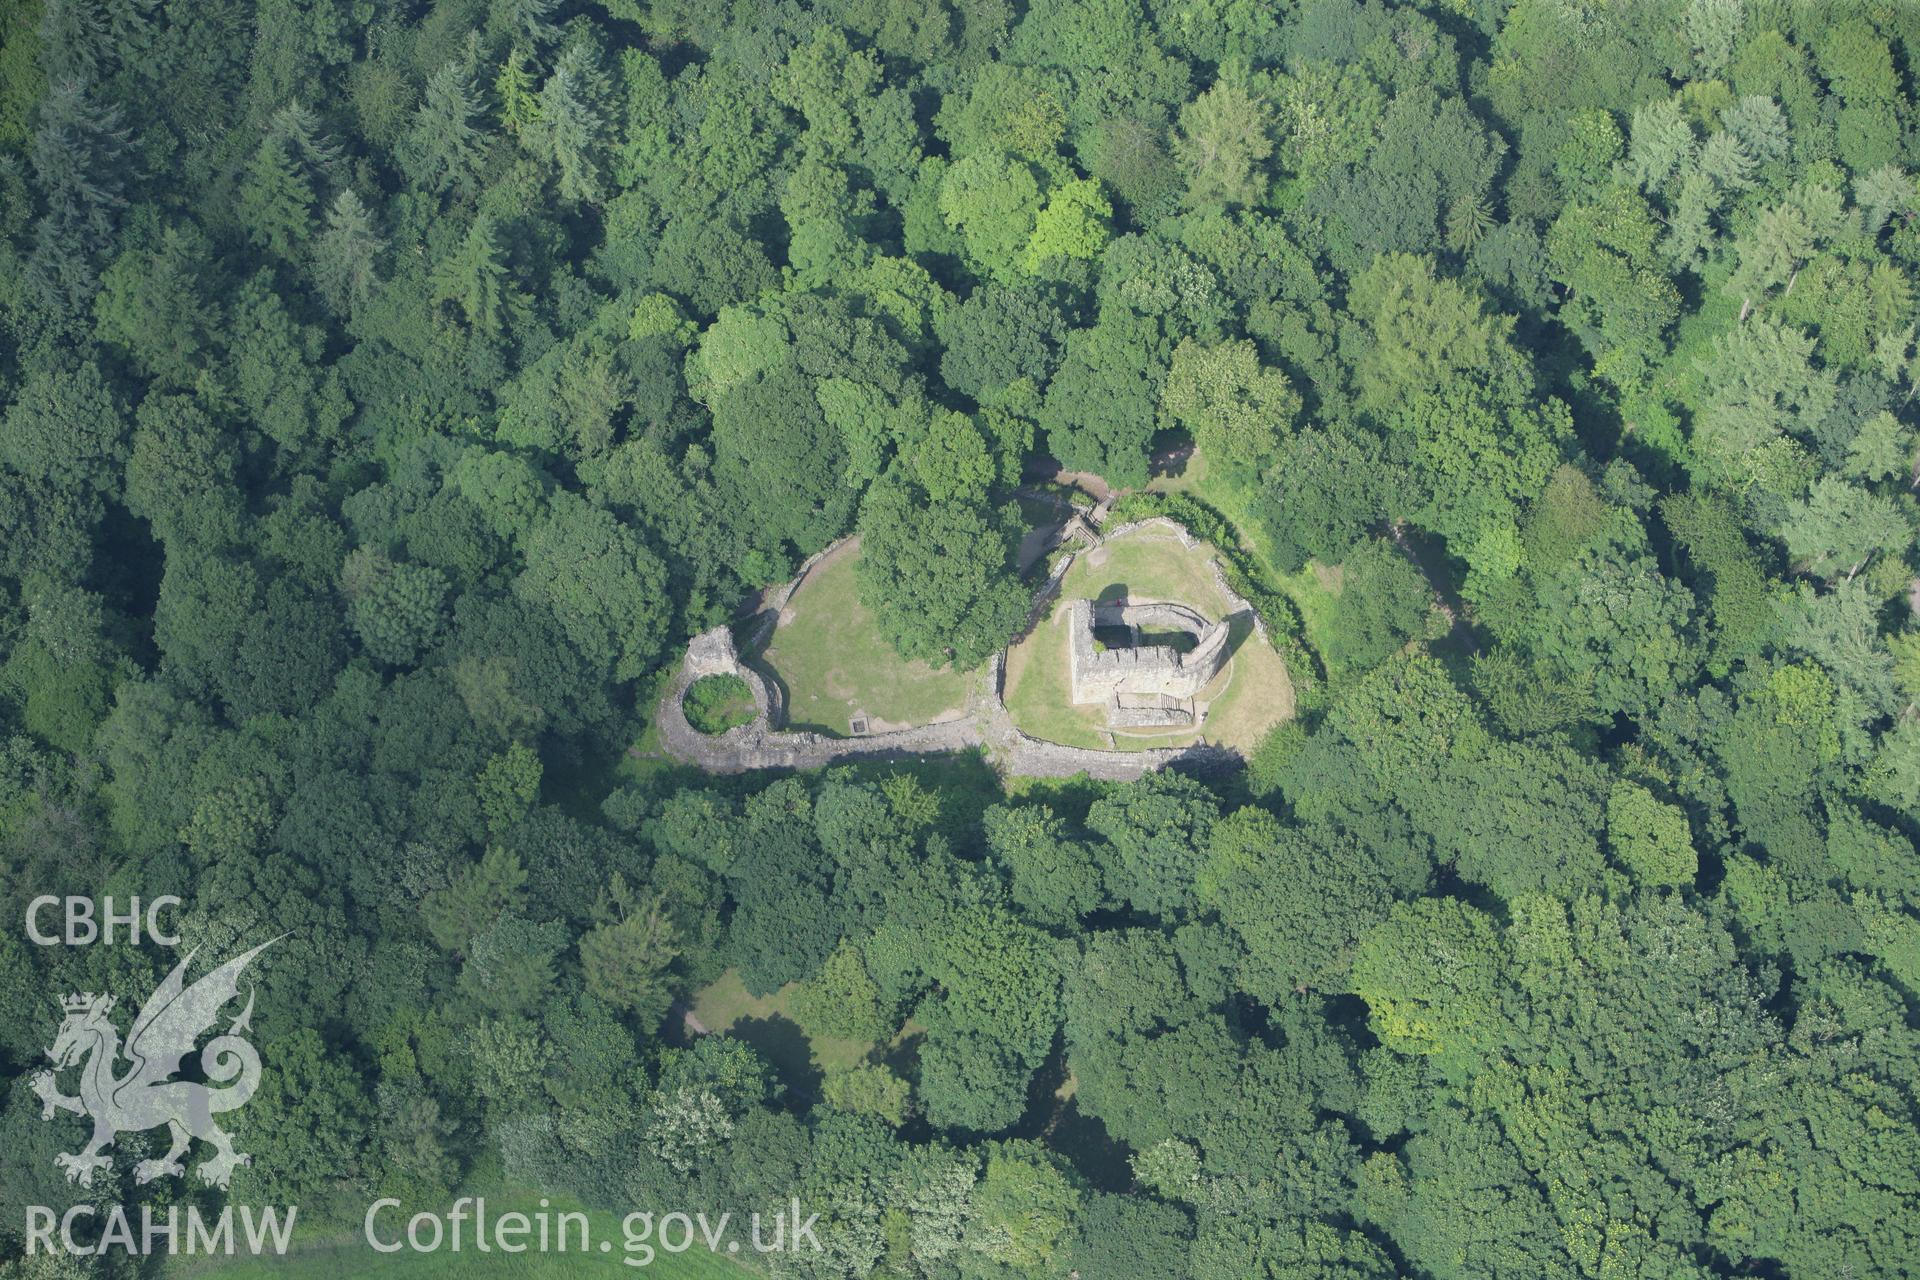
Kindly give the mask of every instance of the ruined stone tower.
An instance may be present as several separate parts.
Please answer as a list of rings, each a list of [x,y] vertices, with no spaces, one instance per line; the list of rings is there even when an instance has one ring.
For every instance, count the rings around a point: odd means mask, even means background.
[[[1170,602],[1094,601],[1079,599],[1071,601],[1068,634],[1071,699],[1076,704],[1104,704],[1110,727],[1189,726],[1197,721],[1193,698],[1220,672],[1228,656],[1229,626],[1226,621],[1211,621],[1185,605]],[[1143,627],[1184,632],[1194,637],[1194,647],[1184,652],[1172,644],[1143,644],[1138,641]],[[1126,628],[1134,642],[1122,647],[1100,647],[1094,637],[1094,628]]]

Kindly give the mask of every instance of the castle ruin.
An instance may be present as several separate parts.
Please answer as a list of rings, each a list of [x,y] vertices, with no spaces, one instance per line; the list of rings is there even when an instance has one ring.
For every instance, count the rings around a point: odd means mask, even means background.
[[[1003,697],[1006,652],[991,657],[984,687],[961,718],[845,737],[787,728],[782,686],[742,659],[730,629],[723,625],[694,638],[655,710],[661,754],[721,774],[767,769],[814,769],[850,759],[903,760],[984,747],[1007,776],[1065,778],[1081,774],[1108,781],[1128,781],[1171,765],[1194,770],[1226,769],[1244,762],[1238,748],[1204,742],[1122,749],[1072,746],[1030,736],[1013,723]],[[1230,626],[1245,622],[1254,636],[1267,643],[1260,619],[1212,562],[1214,585],[1227,604],[1229,620],[1216,623],[1180,603],[1074,601],[1069,631],[1070,699],[1105,705],[1110,729],[1197,727],[1209,705],[1195,699],[1230,658]],[[691,684],[704,675],[738,675],[754,694],[755,721],[708,736],[687,721],[681,701]],[[808,560],[793,580],[763,597],[757,645],[772,631],[786,603],[813,567],[834,552],[831,547]],[[1035,594],[1027,630],[1048,615],[1077,552],[1069,549]],[[1095,545],[1147,528],[1168,531],[1188,550],[1200,545],[1185,528],[1162,516],[1107,531],[1095,529]],[[1192,649],[1143,639],[1142,628],[1181,631],[1193,639]],[[1130,645],[1103,646],[1092,635],[1095,628],[1126,628]]]
[[[1170,602],[1096,601],[1078,599],[1070,603],[1068,638],[1072,703],[1104,705],[1108,724],[1112,728],[1192,727],[1200,717],[1193,698],[1222,670],[1228,656],[1230,625],[1225,621],[1211,621],[1185,605]],[[1179,632],[1193,637],[1193,647],[1184,651],[1172,643],[1141,643],[1142,628]],[[1094,636],[1095,628],[1126,629],[1131,643],[1117,647],[1102,646]]]

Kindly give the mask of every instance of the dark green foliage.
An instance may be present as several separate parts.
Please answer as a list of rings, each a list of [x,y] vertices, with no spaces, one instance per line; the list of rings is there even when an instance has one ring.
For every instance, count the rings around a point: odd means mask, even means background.
[[[859,567],[861,599],[890,643],[904,656],[969,671],[1006,643],[1026,617],[1029,594],[1010,573],[1020,531],[1007,510],[995,511],[962,500],[930,501],[911,484],[891,476],[872,487],[861,518],[862,554]]]
[[[515,587],[528,600],[552,609],[568,637],[586,657],[613,669],[617,679],[639,676],[654,660],[665,631],[664,567],[638,534],[607,513],[574,499],[556,504],[551,514],[530,533],[525,550],[526,568]]]
[[[755,714],[751,693],[745,681],[735,676],[707,676],[695,681],[688,688],[683,700],[683,709],[690,724],[702,733],[719,734],[739,725],[751,722]]]
[[[1089,846],[1074,837],[1046,806],[993,806],[982,818],[986,843],[1010,876],[1012,900],[1035,920],[1048,925],[1069,925],[1104,902],[1099,867]]]
[[[443,65],[428,77],[423,98],[401,147],[399,157],[409,172],[428,189],[441,192],[469,190],[478,176],[484,151],[480,117],[482,104],[469,67],[457,61]]]
[[[939,330],[945,348],[940,361],[941,376],[949,387],[986,405],[1006,396],[1017,381],[1024,379],[1034,393],[1045,389],[1067,338],[1065,319],[1057,302],[1038,286],[1010,288],[990,284],[951,309]]]
[[[1112,847],[1101,856],[1110,894],[1140,910],[1167,918],[1182,916],[1192,905],[1197,864],[1218,814],[1217,802],[1204,786],[1178,773],[1155,774],[1097,801],[1088,812],[1088,826],[1106,839]]]
[[[143,372],[163,384],[189,387],[205,363],[205,356],[221,319],[203,274],[212,248],[197,228],[167,228],[153,247],[130,247],[104,272],[95,307],[101,338],[127,349]]]
[[[613,1007],[631,1013],[639,1028],[655,1028],[672,1003],[674,988],[669,984],[667,971],[679,954],[675,928],[663,910],[663,896],[643,900],[617,872],[609,889],[596,907],[597,926],[581,935],[578,949],[587,990]]]
[[[1282,1003],[1290,992],[1312,988],[1337,991],[1345,989],[1352,952],[1365,932],[1384,918],[1393,889],[1375,853],[1353,838],[1327,828],[1287,829],[1263,811],[1245,808],[1216,827],[1201,892],[1244,943],[1235,986],[1273,1004]]]
[[[1349,671],[1363,670],[1381,661],[1419,632],[1431,604],[1431,592],[1420,572],[1389,539],[1376,538],[1357,544],[1341,562],[1340,593],[1334,607],[1332,624],[1322,640],[1322,653],[1331,664]]]
[[[846,528],[856,497],[839,479],[844,468],[842,441],[824,419],[806,376],[789,367],[729,389],[715,400],[713,424],[716,476],[731,501],[737,503],[770,543],[788,542],[809,555]]]
[[[1165,356],[1156,354],[1150,327],[1130,316],[1075,330],[1068,337],[1065,357],[1050,384],[1039,420],[1050,450],[1067,469],[1092,471],[1120,485],[1138,486],[1146,480],[1147,454],[1165,371]]]
[[[226,1192],[131,1176],[153,1139],[126,1132],[101,1203],[299,1203],[302,1229],[347,1237],[376,1193],[426,1208],[504,1182],[602,1207],[819,1212],[822,1254],[782,1258],[780,1272],[848,1280],[1907,1276],[1919,1254],[1920,632],[1914,623],[1920,19],[1894,3],[827,0],[812,4],[30,0],[0,7],[0,907],[17,923],[35,895],[177,895],[195,966],[277,937],[250,978],[264,1077],[234,1132],[254,1158]],[[687,637],[758,612],[752,593],[857,531],[862,612],[901,655],[977,672],[1028,616],[1014,557],[1053,462],[1114,499],[1108,521],[1170,516],[1207,544],[1287,662],[1293,709],[1240,774],[1002,780],[1007,754],[857,762],[812,774],[702,776],[657,755],[649,724]],[[105,991],[133,1010],[171,962],[165,947],[33,947],[0,933],[0,1184],[6,1204],[69,1203],[54,1157],[82,1138],[32,1090],[62,992]],[[684,710],[711,731],[751,714],[740,681],[694,684]],[[730,1019],[736,982],[772,1008]]]
[[[1385,514],[1391,478],[1377,439],[1370,434],[1342,435],[1326,432],[1305,432],[1285,444],[1270,470],[1267,489],[1256,500],[1255,512],[1272,546],[1277,569],[1296,573],[1310,558],[1331,565],[1344,561],[1347,551],[1380,521]]]

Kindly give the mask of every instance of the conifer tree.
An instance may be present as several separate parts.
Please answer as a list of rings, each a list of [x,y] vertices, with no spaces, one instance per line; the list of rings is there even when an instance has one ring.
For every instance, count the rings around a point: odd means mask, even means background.
[[[338,180],[341,157],[339,145],[326,135],[318,114],[296,99],[277,110],[268,125],[268,136],[284,140],[289,155],[318,194]]]
[[[491,25],[517,43],[524,38],[536,46],[548,45],[560,37],[560,26],[552,20],[559,0],[494,0]]]
[[[564,55],[539,93],[537,114],[521,131],[521,140],[532,152],[554,166],[557,188],[564,199],[595,203],[603,196],[602,159],[607,123],[600,105],[605,96],[605,78],[592,66],[590,53],[577,47]]]
[[[241,185],[240,208],[255,244],[290,259],[305,242],[310,229],[312,207],[315,196],[313,186],[295,158],[290,141],[270,134],[257,149]]]
[[[489,334],[497,332],[503,319],[505,270],[500,260],[495,226],[491,217],[483,215],[474,221],[458,248],[434,270],[433,296],[437,302],[456,302],[472,330]]]
[[[336,312],[345,314],[365,301],[376,285],[375,260],[386,246],[375,231],[373,216],[352,188],[342,188],[327,213],[325,230],[317,237],[314,249],[314,274],[317,285]]]
[[[42,65],[51,81],[74,80],[87,84],[97,81],[105,68],[105,58],[109,41],[107,20],[98,0],[44,0],[41,10],[39,37]]]
[[[414,122],[401,147],[400,160],[407,173],[424,188],[442,194],[452,191],[463,194],[471,191],[481,165],[484,140],[474,123],[482,108],[468,66],[458,60],[446,63],[428,79],[424,100],[416,112]]]
[[[519,137],[537,117],[539,108],[530,56],[524,46],[515,44],[495,79],[494,89],[502,126],[511,135]]]
[[[112,239],[117,211],[124,205],[122,157],[128,141],[117,106],[98,104],[78,81],[67,80],[51,87],[41,106],[32,146],[32,167],[46,207],[36,227],[28,272],[50,299],[73,306],[86,301],[96,287],[96,256]]]

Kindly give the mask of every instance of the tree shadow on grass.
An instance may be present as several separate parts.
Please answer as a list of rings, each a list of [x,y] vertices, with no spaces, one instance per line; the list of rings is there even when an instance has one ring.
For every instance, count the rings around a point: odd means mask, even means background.
[[[823,1074],[813,1061],[812,1046],[803,1029],[791,1019],[779,1014],[772,1014],[765,1017],[747,1017],[736,1020],[727,1030],[727,1034],[748,1044],[772,1064],[781,1082],[786,1086],[788,1103],[797,1111],[803,1111],[819,1099],[824,1079]]]
[[[869,1060],[912,1084],[917,1096],[921,1081],[921,1054],[926,1041],[926,1031],[910,1027],[894,1040],[876,1048]],[[919,1106],[915,1104],[900,1131],[900,1140],[911,1143],[927,1143],[939,1135],[927,1121]]]
[[[874,1056],[879,1065],[884,1066],[895,1074],[916,1084],[919,1080],[920,1054],[926,1040],[926,1033],[922,1030],[914,1030],[877,1049]]]
[[[1068,1161],[1090,1184],[1105,1191],[1124,1192],[1132,1186],[1131,1148],[1111,1136],[1102,1120],[1081,1112],[1076,1096],[1060,1097],[1068,1089],[1069,1073],[1063,1041],[1057,1039],[1053,1051],[1029,1082],[1026,1112],[1010,1132],[1013,1137],[1036,1139]]]
[[[1190,432],[1176,430],[1163,430],[1155,434],[1150,447],[1149,474],[1152,479],[1177,479],[1185,474],[1195,453],[1195,445]]]
[[[1077,825],[1083,825],[1092,804],[1106,795],[1111,789],[1111,785],[1083,773],[1067,778],[1039,778],[1027,780],[1021,798],[1022,802],[1043,804],[1051,808],[1058,817]]]

